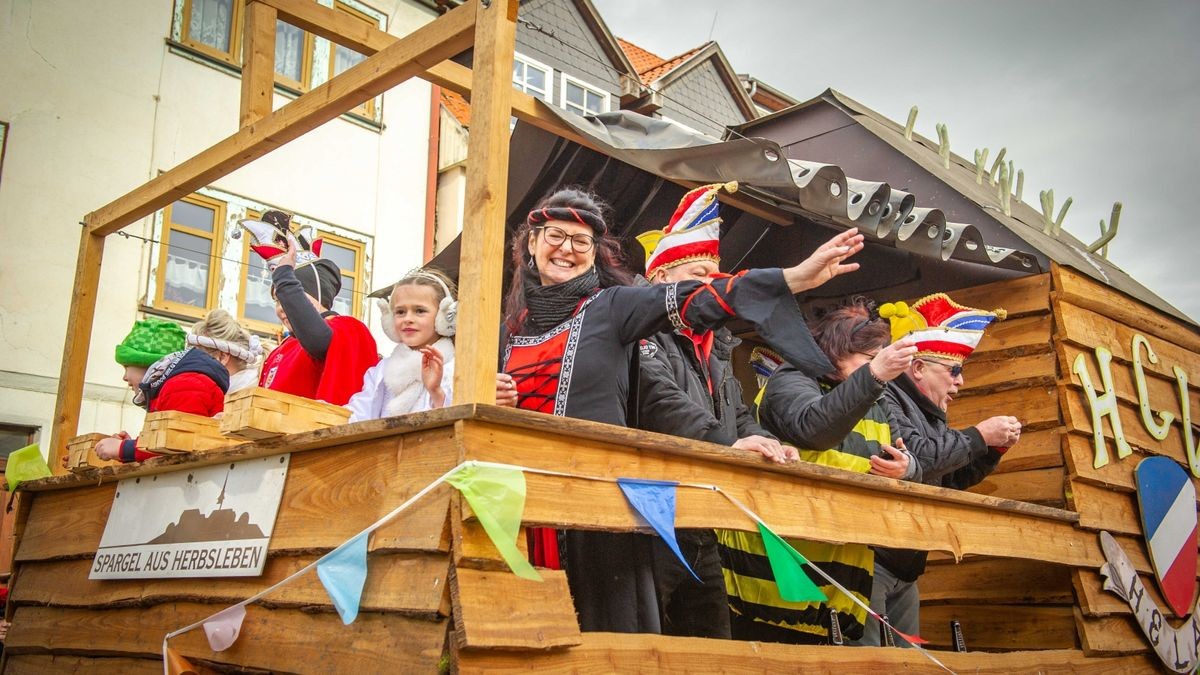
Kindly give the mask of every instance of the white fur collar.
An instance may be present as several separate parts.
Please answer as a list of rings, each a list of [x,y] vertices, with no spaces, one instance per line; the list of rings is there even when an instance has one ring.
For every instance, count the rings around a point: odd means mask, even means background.
[[[392,397],[386,404],[383,411],[385,416],[392,416],[412,412],[413,407],[422,396],[424,389],[421,379],[421,352],[398,343],[391,355],[387,357],[384,366],[383,378]],[[433,345],[442,355],[444,365],[448,365],[454,360],[455,352],[454,343],[450,338],[442,337]]]

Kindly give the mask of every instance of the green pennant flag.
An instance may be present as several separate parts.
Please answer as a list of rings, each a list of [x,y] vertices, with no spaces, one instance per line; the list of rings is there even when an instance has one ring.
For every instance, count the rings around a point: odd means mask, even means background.
[[[517,547],[516,538],[519,533],[526,492],[526,485],[523,471],[513,469],[467,464],[446,479],[451,485],[460,490],[496,548],[515,574],[529,580],[542,581],[541,577]]]
[[[8,490],[13,491],[20,482],[48,477],[53,474],[42,455],[37,443],[14,451],[9,455],[5,472]]]
[[[791,602],[819,602],[827,600],[827,596],[814,584],[801,567],[810,562],[783,539],[759,522],[758,526],[771,567],[782,599]]]

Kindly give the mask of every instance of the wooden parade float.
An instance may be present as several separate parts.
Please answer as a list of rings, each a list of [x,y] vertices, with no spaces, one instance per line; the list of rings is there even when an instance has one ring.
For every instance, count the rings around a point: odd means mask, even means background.
[[[166,414],[154,429],[172,453],[137,465],[101,466],[86,453],[94,438],[71,443],[71,472],[26,483],[18,491],[15,557],[3,667],[6,673],[77,671],[163,672],[164,636],[256,594],[311,564],[401,505],[412,503],[369,537],[368,574],[357,619],[346,626],[314,572],[250,604],[238,639],[226,651],[213,651],[202,629],[178,634],[170,646],[199,669],[295,672],[662,671],[943,672],[920,650],[790,645],[649,635],[581,632],[563,572],[542,569],[540,584],[512,573],[461,494],[440,480],[464,462],[489,462],[523,467],[527,490],[521,525],[618,531],[646,530],[612,480],[628,477],[717,486],[722,490],[679,488],[676,526],[755,530],[755,523],[723,495],[737,498],[782,536],[934,551],[921,586],[921,632],[936,659],[955,672],[1150,672],[1163,668],[1129,604],[1104,588],[1101,531],[1110,532],[1147,585],[1146,599],[1163,608],[1139,518],[1134,469],[1141,457],[1163,456],[1197,469],[1191,415],[1200,408],[1200,336],[1195,325],[1064,265],[1049,262],[1041,272],[946,288],[965,306],[1006,308],[1009,319],[992,327],[964,370],[967,386],[950,408],[952,426],[966,426],[995,414],[1017,415],[1026,431],[990,477],[967,493],[805,464],[774,466],[719,445],[487,405],[493,396],[506,199],[488,187],[508,182],[508,115],[593,149],[597,144],[509,85],[516,1],[469,2],[402,39],[345,25],[332,10],[299,0],[248,1],[241,129],[237,133],[86,218],[56,415],[52,467],[75,437],[104,237],[414,75],[473,96],[468,211],[461,248],[458,345],[453,408],[345,425],[328,406],[256,390],[233,396],[217,429]],[[283,453],[292,453],[262,577],[89,580],[119,481],[156,479]],[[372,56],[316,90],[271,113],[272,36],[276,17]],[[748,213],[790,219],[774,206],[739,194],[730,203]],[[445,60],[474,46],[473,70]],[[952,651],[951,621],[960,624],[967,651]],[[1115,414],[1096,422],[1106,403]]]

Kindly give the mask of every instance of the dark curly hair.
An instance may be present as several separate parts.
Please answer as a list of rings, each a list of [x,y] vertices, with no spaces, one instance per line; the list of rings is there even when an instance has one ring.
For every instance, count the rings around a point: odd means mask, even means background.
[[[633,276],[624,266],[624,253],[619,240],[611,234],[611,207],[592,193],[578,187],[563,187],[540,201],[530,213],[537,213],[544,209],[573,209],[580,212],[586,212],[584,220],[598,219],[606,226],[601,233],[593,225],[595,258],[595,265],[601,288],[632,284]],[[527,242],[532,231],[541,224],[538,218],[528,217],[512,237],[511,257],[514,273],[504,304],[504,320],[507,330],[512,334],[518,334],[521,330],[526,307],[525,288],[526,280],[541,283],[537,271],[531,268]]]

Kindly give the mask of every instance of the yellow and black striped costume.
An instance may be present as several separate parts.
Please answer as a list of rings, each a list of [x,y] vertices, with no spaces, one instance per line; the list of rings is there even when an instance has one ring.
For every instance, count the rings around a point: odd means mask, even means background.
[[[825,642],[829,634],[830,608],[835,609],[842,633],[848,640],[861,637],[867,612],[816,573],[806,568],[806,573],[829,599],[823,603],[792,603],[781,599],[760,535],[743,531],[717,530],[731,612],[744,619],[767,624],[777,630],[766,629],[774,638],[803,643]],[[882,453],[880,446],[891,442],[886,410],[882,401],[876,400],[840,444],[828,450],[798,450],[804,461],[865,473],[871,468],[867,458]],[[832,544],[788,538],[789,543],[863,602],[869,605],[874,565],[874,551],[864,544]],[[821,383],[821,391],[826,394],[831,388]],[[761,403],[762,391],[755,401]]]

